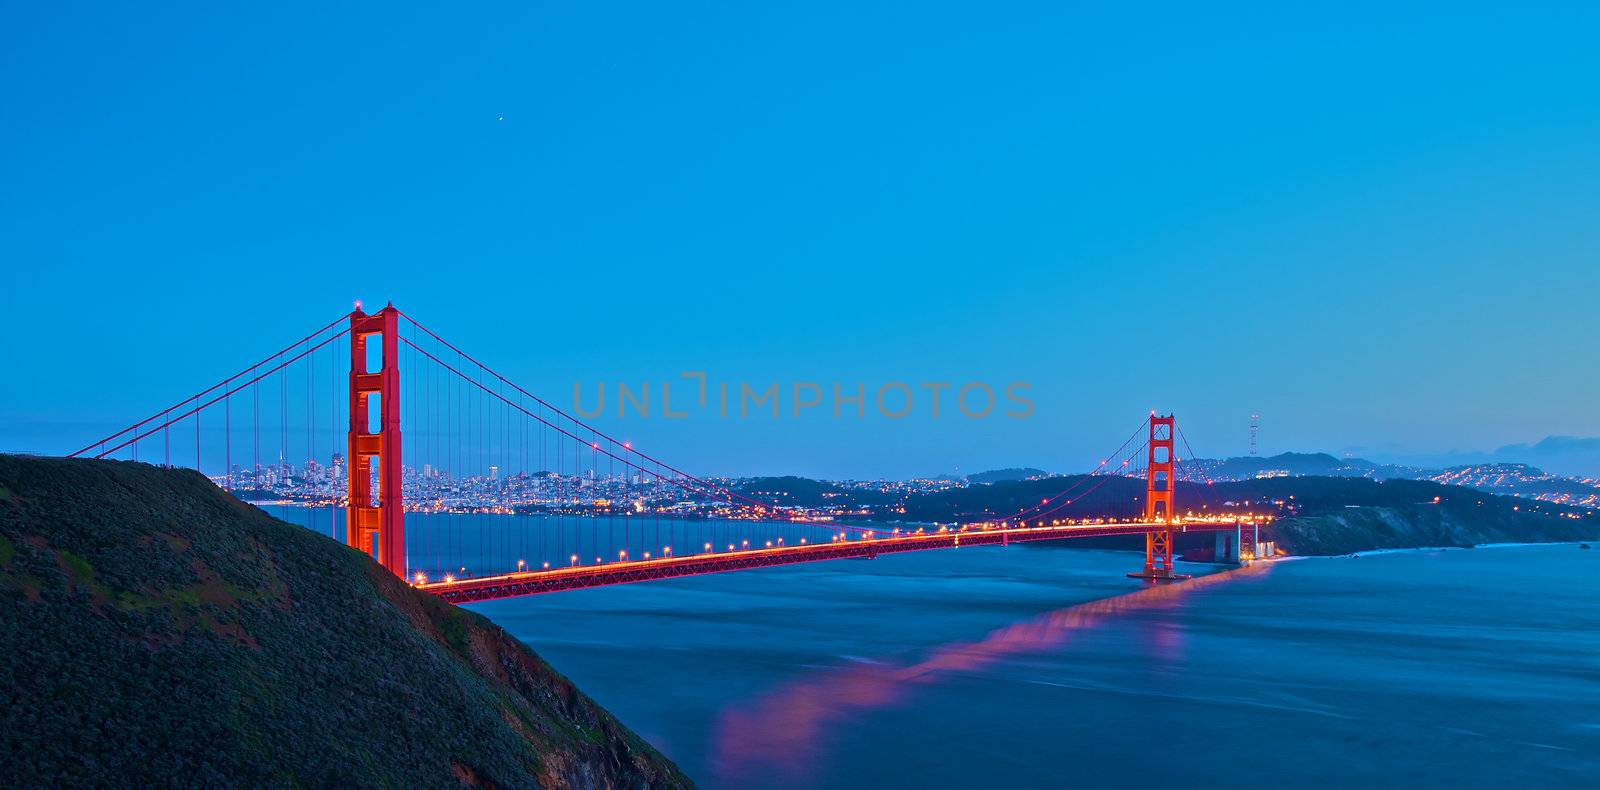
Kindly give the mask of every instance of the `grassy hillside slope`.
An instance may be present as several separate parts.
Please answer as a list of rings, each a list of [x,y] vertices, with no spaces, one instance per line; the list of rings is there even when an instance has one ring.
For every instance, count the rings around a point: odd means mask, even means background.
[[[504,631],[481,617],[413,590],[360,554],[304,529],[281,522],[217,489],[198,473],[131,463],[0,456],[0,787],[75,784],[154,785],[492,787],[664,787],[690,784],[677,769]]]

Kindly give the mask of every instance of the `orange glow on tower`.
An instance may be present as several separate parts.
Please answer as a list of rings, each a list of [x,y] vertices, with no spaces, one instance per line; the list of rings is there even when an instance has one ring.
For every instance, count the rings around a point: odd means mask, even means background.
[[[351,314],[350,422],[347,443],[347,465],[349,477],[349,501],[347,511],[347,543],[366,554],[376,553],[379,563],[403,579],[406,569],[404,518],[401,496],[401,447],[398,358],[398,311],[390,304],[374,315],[365,315],[358,306]],[[367,342],[376,335],[382,343],[382,367],[378,372],[367,371]],[[379,424],[377,432],[371,432],[369,396],[378,395]],[[378,501],[374,502],[371,480],[374,459],[378,470]]]
[[[1175,514],[1173,505],[1175,461],[1174,454],[1174,436],[1175,416],[1169,415],[1164,417],[1152,416],[1150,420],[1150,435],[1148,444],[1147,489],[1145,519],[1151,522],[1160,522],[1172,520]]]
[[[1176,460],[1174,454],[1175,415],[1157,416],[1152,414],[1149,423],[1150,433],[1148,445],[1147,472],[1147,485],[1144,517],[1147,522],[1173,524],[1177,519],[1174,501]],[[1175,578],[1173,571],[1173,545],[1175,541],[1175,531],[1170,528],[1147,533],[1147,549],[1144,569],[1141,575],[1147,578]]]

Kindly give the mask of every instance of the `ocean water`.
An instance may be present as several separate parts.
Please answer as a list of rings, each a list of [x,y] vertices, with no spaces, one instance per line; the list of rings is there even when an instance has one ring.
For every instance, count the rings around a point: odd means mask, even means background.
[[[1168,783],[1189,787],[1600,787],[1600,551],[1549,545],[1445,550],[1270,562],[1153,588],[1123,575],[1140,558],[1130,553],[1032,547],[987,547],[770,569],[484,603],[472,606],[518,636],[707,787],[1063,787]]]

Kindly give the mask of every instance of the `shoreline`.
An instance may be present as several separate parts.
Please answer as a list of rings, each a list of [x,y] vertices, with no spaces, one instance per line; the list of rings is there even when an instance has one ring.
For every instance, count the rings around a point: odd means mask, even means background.
[[[1260,561],[1269,561],[1319,559],[1346,559],[1360,557],[1407,553],[1451,551],[1464,551],[1480,549],[1593,545],[1597,540],[1576,540],[1570,541],[1501,542],[1478,544],[1467,546],[1435,546],[1392,548],[1380,548],[1340,554],[1293,554],[1267,558]]]

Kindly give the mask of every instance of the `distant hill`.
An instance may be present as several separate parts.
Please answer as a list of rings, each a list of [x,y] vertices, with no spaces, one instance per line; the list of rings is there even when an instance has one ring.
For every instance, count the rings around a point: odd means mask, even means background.
[[[1600,512],[1526,500],[1428,481],[1304,477],[1264,479],[1217,485],[1217,492],[1236,502],[1250,501],[1255,509],[1270,504],[1283,516],[1270,530],[1282,550],[1297,554],[1340,554],[1373,549],[1472,545],[1501,542],[1539,542],[1593,540],[1600,536]]]
[[[1590,508],[1600,507],[1600,484],[1593,480],[1585,480],[1552,474],[1533,466],[1517,463],[1490,463],[1452,467],[1428,476],[1434,481],[1448,484],[1468,486],[1482,490],[1541,500],[1558,504],[1572,504]]]
[[[1225,459],[1184,459],[1179,468],[1179,477],[1191,481],[1237,481],[1279,476],[1363,477],[1376,480],[1408,479],[1427,480],[1560,504],[1574,504],[1590,508],[1600,507],[1600,480],[1550,473],[1525,463],[1491,462],[1458,465],[1443,469],[1377,463],[1359,458],[1338,459],[1326,453],[1284,453],[1269,457],[1237,457]],[[1539,446],[1550,445],[1554,440],[1548,439]]]
[[[908,521],[945,523],[987,520],[1005,517],[1068,489],[1073,489],[1076,493],[1069,495],[1070,503],[1058,502],[1052,505],[1061,505],[1054,517],[1062,518],[1092,515],[1119,516],[1134,515],[1142,506],[1144,481],[1121,477],[1072,475],[1036,479],[1004,481],[983,485],[973,485],[912,497],[906,501],[904,514],[897,517]],[[1179,482],[1180,492],[1188,490],[1190,484]]]
[[[1600,437],[1587,437],[1552,435],[1533,443],[1519,443],[1503,445],[1491,451],[1476,450],[1406,455],[1398,458],[1409,465],[1440,469],[1450,467],[1492,464],[1524,464],[1540,468],[1553,474],[1581,478],[1600,479]]]
[[[1238,457],[1227,459],[1218,468],[1219,475],[1234,478],[1247,478],[1266,471],[1282,471],[1292,475],[1347,476],[1343,473],[1358,475],[1372,468],[1373,464],[1358,459],[1351,463],[1343,461],[1327,453],[1303,453],[1288,452],[1268,457]]]
[[[965,480],[971,484],[988,484],[1018,480],[1034,477],[1043,477],[1047,475],[1045,471],[1033,468],[1005,468],[968,475]]]
[[[822,508],[841,506],[884,504],[893,501],[892,497],[861,489],[850,490],[833,483],[795,476],[740,478],[731,486],[735,492],[760,502],[783,506]]]
[[[1426,477],[1432,470],[1378,463],[1358,458],[1338,458],[1326,453],[1303,453],[1288,452],[1266,457],[1248,456],[1220,459],[1181,459],[1180,476],[1186,475],[1191,479],[1238,480],[1277,475],[1300,476],[1366,477],[1376,479],[1402,478],[1415,479]]]
[[[1594,437],[1550,436],[1532,445],[1520,444],[1502,446],[1494,451],[1492,458],[1497,461],[1528,463],[1559,474],[1593,478],[1600,478],[1600,438]]]
[[[1494,542],[1589,540],[1600,536],[1600,511],[1513,498],[1435,482],[1394,479],[1382,481],[1356,477],[1302,476],[1266,478],[1208,484],[1179,481],[1176,490],[1180,510],[1199,512],[1250,512],[1271,514],[1278,518],[1271,531],[1286,551],[1308,554],[1334,554],[1378,548],[1400,548]],[[903,518],[910,521],[963,522],[1004,518],[1070,490],[1066,496],[1053,500],[1045,519],[1100,517],[1124,518],[1142,516],[1145,482],[1139,478],[1069,476],[967,487],[910,498]]]
[[[409,587],[361,554],[300,527],[281,522],[223,492],[197,473],[128,462],[0,457],[0,666],[0,786],[294,786],[665,787],[690,785],[677,769],[511,636],[484,618]]]

